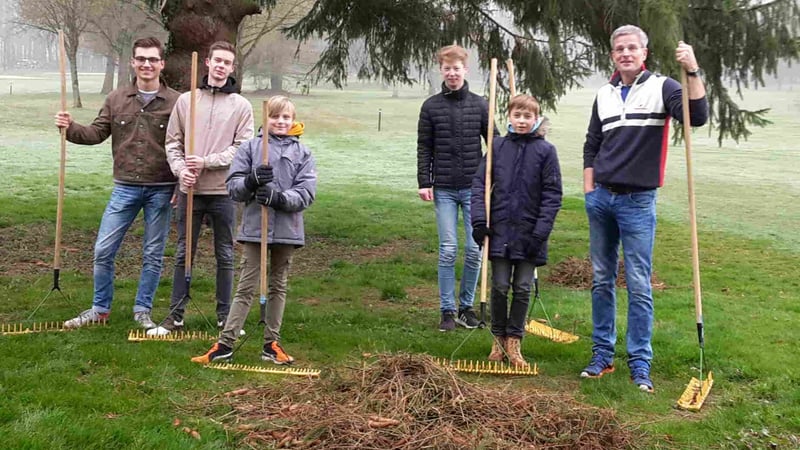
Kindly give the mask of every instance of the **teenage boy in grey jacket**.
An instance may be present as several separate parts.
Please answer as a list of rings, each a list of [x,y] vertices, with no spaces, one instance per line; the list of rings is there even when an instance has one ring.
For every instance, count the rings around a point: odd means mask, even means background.
[[[317,174],[314,159],[309,149],[298,141],[304,126],[295,122],[295,107],[287,97],[275,96],[268,101],[269,165],[262,165],[262,147],[263,131],[255,138],[243,144],[236,154],[230,169],[227,185],[232,199],[245,203],[240,231],[237,237],[243,248],[240,278],[227,321],[219,339],[206,354],[193,358],[193,362],[206,364],[212,361],[231,358],[234,344],[243,326],[259,284],[260,266],[262,262],[260,250],[262,204],[269,207],[268,243],[269,247],[269,293],[262,359],[277,364],[291,364],[295,359],[286,353],[280,343],[280,333],[286,297],[288,275],[294,251],[305,244],[303,213],[315,200]]]

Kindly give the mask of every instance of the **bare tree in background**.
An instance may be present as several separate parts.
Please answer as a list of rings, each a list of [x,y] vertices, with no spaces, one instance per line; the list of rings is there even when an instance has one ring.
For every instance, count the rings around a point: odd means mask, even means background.
[[[67,58],[70,64],[70,71],[72,83],[73,103],[73,108],[81,108],[82,104],[80,94],[77,65],[77,53],[80,37],[86,30],[89,23],[89,12],[93,10],[98,0],[19,0],[19,10],[21,23],[36,28],[54,33],[63,30],[65,38],[65,47]]]
[[[106,54],[106,72],[101,93],[106,94],[113,90],[114,70],[117,66],[117,87],[130,81],[130,66],[128,62],[131,56],[131,47],[135,39],[147,36],[155,36],[164,40],[167,34],[161,21],[161,16],[148,7],[143,0],[95,0],[96,5],[89,18],[91,26],[91,33],[96,40],[95,47],[98,53]]]
[[[278,0],[273,8],[267,8],[261,14],[248,16],[243,20],[239,26],[236,45],[237,49],[237,66],[235,77],[241,82],[246,71],[255,68],[262,70],[268,65],[272,90],[278,91],[282,90],[282,78],[287,66],[292,59],[298,42],[289,40],[280,33],[280,29],[293,25],[307,13],[312,4],[312,0]]]

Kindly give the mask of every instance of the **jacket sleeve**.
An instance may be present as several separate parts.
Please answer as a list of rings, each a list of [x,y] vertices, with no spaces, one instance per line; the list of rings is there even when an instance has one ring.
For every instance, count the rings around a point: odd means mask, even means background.
[[[292,187],[283,191],[285,202],[281,210],[288,212],[294,212],[301,211],[309,207],[315,199],[316,194],[317,174],[315,160],[308,149],[303,146],[305,151],[304,156],[295,175],[293,182]]]
[[[113,121],[113,117],[110,105],[110,97],[105,100],[103,105],[97,116],[91,124],[87,125],[81,125],[73,121],[66,130],[66,139],[75,144],[92,145],[98,144],[104,141],[111,134]]]
[[[424,103],[421,108],[418,124],[418,137],[417,160],[418,167],[417,174],[419,189],[433,187],[432,178],[433,146],[434,139],[433,136],[433,125],[426,107],[427,103]]]
[[[583,154],[583,169],[594,167],[594,160],[600,148],[603,139],[602,130],[602,126],[597,109],[597,98],[595,98],[592,109],[592,111],[584,145]]]
[[[252,171],[253,163],[253,148],[260,148],[261,142],[261,138],[256,138],[242,143],[235,155],[229,169],[229,173],[226,184],[230,197],[234,200],[240,202],[248,202],[255,196],[254,192],[248,189],[245,185],[245,177]]]
[[[168,163],[174,175],[178,177],[181,171],[186,167],[184,146],[185,132],[184,128],[185,120],[185,109],[183,106],[186,101],[186,95],[181,95],[176,102],[170,117],[168,124],[165,141],[165,148]]]
[[[681,123],[684,123],[682,104],[682,89],[680,84],[675,80],[671,78],[667,78],[662,87],[662,95],[665,106],[670,116],[676,119]],[[707,96],[702,98],[689,100],[690,120],[691,126],[702,126],[708,121],[708,105]]]
[[[486,162],[486,156],[484,155],[472,179],[470,205],[471,224],[474,226],[478,223],[486,224],[485,199],[485,184]]]
[[[226,169],[230,166],[236,152],[243,142],[253,138],[254,132],[254,120],[252,107],[249,102],[242,97],[238,97],[241,99],[240,105],[239,118],[233,141],[224,151],[217,153],[211,153],[204,158],[205,167],[209,169]]]
[[[555,147],[548,143],[547,152],[543,160],[541,177],[542,183],[541,202],[535,228],[533,233],[535,237],[539,239],[543,242],[547,241],[553,228],[556,217],[562,205],[562,183],[560,167]]]

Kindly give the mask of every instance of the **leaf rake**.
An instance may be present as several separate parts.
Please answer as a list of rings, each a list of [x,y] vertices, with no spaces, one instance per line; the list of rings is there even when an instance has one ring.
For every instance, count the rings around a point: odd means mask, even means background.
[[[259,366],[251,366],[239,364],[221,363],[211,363],[204,366],[207,368],[220,370],[248,372],[263,373],[283,375],[303,376],[307,377],[316,378],[320,377],[320,370],[316,369],[300,368],[295,368],[291,367],[285,368],[271,368]]]
[[[63,326],[63,322],[34,322],[27,325],[22,323],[6,324],[0,324],[0,335],[20,335],[47,332],[55,332],[70,331],[74,328],[66,328]],[[92,322],[90,326],[107,325],[107,321]]]
[[[440,358],[434,358],[435,363],[443,367],[457,372],[472,373],[480,373],[498,375],[508,375],[535,376],[539,375],[538,365],[535,363],[527,367],[517,367],[507,364],[499,362],[489,361],[461,360],[448,360]]]
[[[148,335],[146,330],[130,330],[128,334],[128,341],[131,342],[156,341],[164,341],[171,342],[178,341],[201,340],[211,340],[216,339],[217,336],[211,334],[206,331],[178,331],[163,335]]]
[[[543,337],[557,343],[572,343],[579,340],[579,336],[559,330],[548,325],[551,321],[546,311],[540,296],[538,277],[538,270],[534,268],[534,297],[533,304],[538,303],[541,307],[546,317],[547,324],[538,321],[534,319],[528,321],[525,327],[526,332],[536,336]],[[532,304],[531,311],[534,309]]]

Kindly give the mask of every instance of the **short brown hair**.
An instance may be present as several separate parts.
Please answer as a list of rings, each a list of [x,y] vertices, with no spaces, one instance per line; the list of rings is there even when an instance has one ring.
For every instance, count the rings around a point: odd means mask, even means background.
[[[452,61],[461,61],[465,66],[468,58],[468,52],[462,47],[458,45],[450,45],[442,48],[437,52],[437,59],[440,66],[445,60]]]
[[[293,103],[289,98],[285,96],[278,95],[270,98],[267,105],[269,117],[275,117],[283,111],[287,109],[291,111],[293,120],[296,115],[295,107]]]
[[[236,49],[234,45],[229,42],[225,41],[217,41],[212,44],[209,49],[208,56],[209,60],[213,55],[214,50],[222,50],[231,52],[235,58],[236,53]]]
[[[164,60],[164,49],[163,45],[160,40],[155,37],[147,37],[138,39],[133,43],[131,56],[136,56],[136,48],[157,48],[159,52],[159,56]]]
[[[516,109],[522,110],[529,111],[533,113],[537,116],[539,116],[541,111],[540,105],[536,98],[532,96],[524,94],[520,94],[513,97],[510,101],[508,105],[508,112],[510,115],[512,111]]]

